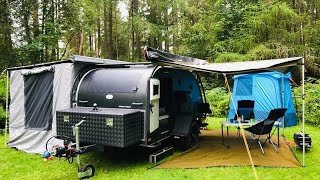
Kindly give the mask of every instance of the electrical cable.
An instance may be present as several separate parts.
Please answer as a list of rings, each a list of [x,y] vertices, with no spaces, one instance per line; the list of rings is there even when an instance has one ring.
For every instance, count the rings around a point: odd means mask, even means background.
[[[70,137],[62,135],[55,135],[57,136],[53,136],[48,139],[46,143],[46,151],[48,151],[48,145],[49,141],[53,138],[60,139],[64,138],[72,142],[72,139]]]
[[[68,161],[69,164],[72,164],[74,162],[74,158],[73,153],[72,155],[74,149],[68,148],[66,151],[65,156]],[[72,142],[72,139],[70,137],[62,135],[55,135],[57,136],[53,136],[48,139],[46,143],[46,151],[48,151],[48,145],[49,141],[53,138],[59,139],[68,140],[71,142]],[[63,156],[58,156],[61,157],[65,157]]]

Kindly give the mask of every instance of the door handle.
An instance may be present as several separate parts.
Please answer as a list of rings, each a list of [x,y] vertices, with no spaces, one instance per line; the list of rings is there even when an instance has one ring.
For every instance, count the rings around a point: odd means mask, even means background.
[[[138,106],[142,106],[143,104],[144,103],[137,102],[133,102],[132,105]]]
[[[153,114],[153,110],[151,109],[155,106],[151,103],[150,104],[150,109]]]

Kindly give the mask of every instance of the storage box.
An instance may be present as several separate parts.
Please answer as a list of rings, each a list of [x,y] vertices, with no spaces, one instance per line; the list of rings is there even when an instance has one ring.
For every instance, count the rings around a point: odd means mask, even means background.
[[[298,147],[302,148],[303,146],[303,134],[301,133],[295,133],[294,136],[294,140]],[[310,148],[312,147],[311,143],[312,143],[311,137],[309,137],[309,134],[305,134],[305,146],[306,148]]]
[[[73,126],[79,122],[85,117],[86,121],[80,125],[80,143],[96,144],[105,146],[120,147],[126,147],[140,142],[142,138],[143,134],[143,112],[136,110],[127,109],[109,108],[100,108],[94,112],[92,107],[78,107],[76,108],[72,108],[61,110],[56,112],[57,126],[57,135],[64,135],[70,137],[74,139],[73,130]]]

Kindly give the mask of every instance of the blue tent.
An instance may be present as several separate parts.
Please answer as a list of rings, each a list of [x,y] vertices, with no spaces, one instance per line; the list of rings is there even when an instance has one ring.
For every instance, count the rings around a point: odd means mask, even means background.
[[[265,72],[261,73],[251,74],[246,74],[238,75],[234,76],[234,87],[229,109],[228,118],[230,120],[236,116],[236,112],[238,108],[238,101],[243,100],[254,100],[254,106],[253,111],[255,119],[259,120],[263,120],[267,117],[270,110],[276,108],[280,108],[282,107],[287,108],[284,118],[284,124],[285,125],[281,124],[281,127],[288,127],[293,126],[297,124],[297,119],[292,97],[290,82],[291,75],[290,73],[284,74],[277,72]],[[283,121],[281,119],[280,124]]]

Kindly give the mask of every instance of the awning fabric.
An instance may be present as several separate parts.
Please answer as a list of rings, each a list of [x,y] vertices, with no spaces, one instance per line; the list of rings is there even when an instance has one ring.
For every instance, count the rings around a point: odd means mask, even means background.
[[[24,75],[28,75],[39,74],[45,72],[52,72],[54,71],[54,67],[52,66],[45,66],[47,67],[42,67],[31,69],[26,69],[21,71],[21,74]]]
[[[270,71],[274,71],[287,72],[289,67],[297,65],[299,61],[303,57],[297,57],[277,59],[266,60],[250,61],[240,62],[218,63],[209,63],[205,60],[189,57],[172,54],[160,51],[156,49],[149,47],[145,47],[144,51],[144,55],[145,59],[159,65],[165,65],[185,69],[202,72],[216,73],[229,74],[239,74],[255,72]]]

